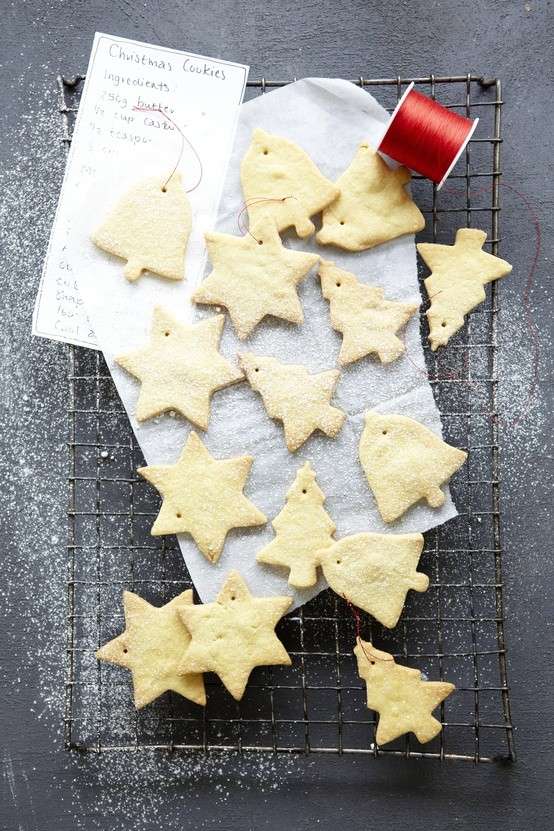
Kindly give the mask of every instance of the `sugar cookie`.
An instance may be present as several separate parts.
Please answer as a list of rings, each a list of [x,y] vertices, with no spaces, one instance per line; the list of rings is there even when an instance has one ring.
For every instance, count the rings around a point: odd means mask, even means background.
[[[163,497],[161,509],[151,531],[151,535],[189,533],[205,557],[212,562],[216,562],[221,554],[228,531],[234,528],[255,526],[265,524],[268,519],[242,494],[253,460],[251,456],[217,459],[213,458],[195,432],[191,431],[177,463],[173,465],[141,467],[137,472],[153,485]]]
[[[391,168],[376,151],[366,141],[360,145],[350,166],[336,182],[341,194],[323,212],[321,229],[315,237],[320,244],[331,244],[349,251],[362,251],[403,235],[416,233],[425,226],[424,217],[405,189],[410,179],[410,174],[406,167]]]
[[[342,538],[316,553],[324,576],[332,590],[353,604],[369,613],[384,626],[392,628],[396,625],[403,609],[407,593],[411,589],[422,592],[427,590],[429,582],[428,576],[416,570],[424,543],[423,536],[419,533],[398,535],[371,533],[359,533]]]
[[[467,453],[449,445],[423,425],[413,419],[402,415],[380,414],[374,411],[368,411],[365,416],[365,427],[360,440],[359,453],[361,463],[376,500],[379,511],[384,521],[390,523],[402,516],[411,506],[424,499],[431,508],[441,507],[445,500],[445,496],[440,487],[462,466],[467,457]]]
[[[215,602],[183,608],[181,613],[182,619],[191,636],[191,642],[183,658],[183,671],[206,672],[215,672],[236,701],[242,698],[251,672],[256,666],[275,665],[291,665],[291,659],[273,629],[291,605],[292,597],[253,597],[239,572],[231,571],[228,576]]]
[[[396,664],[392,655],[377,649],[369,642],[359,639],[354,651],[357,660],[359,676],[366,682],[368,708],[380,714],[376,734],[377,744],[383,745],[409,732],[413,732],[420,743],[427,743],[442,731],[442,724],[432,716],[432,711],[456,689],[453,683],[439,681],[424,681],[419,670]]]
[[[192,298],[195,303],[226,306],[239,338],[245,339],[263,318],[269,315],[295,323],[303,323],[303,312],[297,292],[297,286],[320,259],[317,255],[288,249],[283,246],[272,218],[264,218],[252,225],[251,232],[242,237],[218,233],[205,234],[209,256],[214,269],[195,291]]]
[[[323,296],[330,301],[330,315],[332,328],[342,333],[343,337],[339,358],[339,364],[346,365],[368,355],[376,354],[382,363],[388,363],[397,359],[405,350],[404,344],[396,334],[419,308],[417,304],[384,300],[384,289],[362,283],[355,275],[341,269],[331,262],[322,260],[319,267],[319,273]]]
[[[127,280],[133,282],[146,270],[173,280],[184,279],[185,253],[192,222],[190,205],[179,174],[173,174],[166,184],[161,178],[149,178],[132,187],[121,199],[102,224],[92,235],[93,242],[103,250],[128,261],[123,271]]]
[[[245,202],[252,227],[261,217],[272,217],[279,231],[294,227],[298,236],[304,238],[313,234],[315,228],[310,218],[332,202],[338,196],[338,188],[322,175],[308,155],[296,144],[284,138],[268,133],[261,129],[254,129],[251,144],[241,164],[241,179]]]
[[[180,610],[193,605],[193,591],[188,589],[161,607],[156,607],[132,592],[123,591],[123,600],[126,631],[102,646],[96,653],[98,660],[116,664],[130,670],[132,674],[135,708],[140,709],[167,691],[171,690],[198,704],[205,705],[206,699],[202,674],[191,671],[182,660],[190,641],[190,635],[179,615]]]
[[[293,452],[299,448],[315,430],[320,430],[330,437],[337,435],[343,424],[346,415],[336,407],[331,406],[330,401],[340,374],[338,370],[330,370],[319,373],[312,374],[302,365],[285,364],[272,357],[264,357],[244,352],[240,357],[240,364],[252,389],[260,393],[266,410],[269,416],[282,421],[288,449]]]
[[[212,393],[243,379],[243,373],[219,353],[219,344],[224,324],[224,316],[220,315],[192,324],[179,323],[161,307],[156,307],[154,311],[149,343],[140,349],[114,358],[117,363],[142,382],[136,409],[137,421],[143,421],[173,409],[202,429],[207,429],[210,411],[210,402]]]
[[[429,338],[432,351],[448,343],[450,339],[464,324],[464,316],[486,299],[484,285],[505,276],[511,272],[512,267],[508,262],[481,250],[487,236],[485,232],[477,229],[462,228],[457,231],[454,245],[423,243],[417,244],[417,249],[427,266],[431,269],[431,274],[423,281],[431,304],[426,314],[429,322],[430,333]]]
[[[292,486],[287,493],[286,504],[272,522],[276,536],[270,543],[258,552],[256,559],[261,563],[286,567],[290,570],[288,581],[291,586],[298,588],[312,587],[317,581],[317,566],[319,562],[316,552],[332,544],[335,525],[323,506],[325,497],[317,483],[315,473],[308,461],[299,470]]]

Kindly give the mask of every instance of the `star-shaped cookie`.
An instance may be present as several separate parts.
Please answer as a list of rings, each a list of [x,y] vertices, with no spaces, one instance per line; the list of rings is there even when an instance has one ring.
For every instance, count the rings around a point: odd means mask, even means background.
[[[123,593],[124,612],[126,628],[122,634],[103,645],[95,654],[99,660],[116,664],[131,671],[134,691],[134,702],[137,709],[143,707],[167,691],[171,690],[200,705],[205,705],[206,699],[202,675],[189,670],[182,658],[190,642],[190,636],[178,612],[193,605],[193,591],[188,589],[163,606],[155,607],[134,593],[127,591]]]
[[[486,299],[483,286],[510,273],[513,267],[507,262],[482,250],[487,235],[483,230],[464,228],[457,231],[454,245],[423,243],[417,245],[418,252],[432,272],[424,281],[425,287],[431,303],[430,307],[426,314],[429,322],[431,350],[435,351],[439,346],[446,345],[450,339],[464,324],[464,316]]]
[[[282,421],[287,447],[292,452],[298,449],[315,430],[320,430],[330,437],[334,437],[340,430],[345,418],[344,412],[329,403],[340,374],[339,370],[330,370],[319,373],[312,374],[302,365],[285,364],[272,357],[264,357],[244,352],[240,357],[240,363],[252,388],[260,394],[269,417]]]
[[[151,466],[139,468],[138,472],[158,490],[163,498],[162,506],[151,530],[151,535],[189,533],[207,559],[215,563],[221,554],[228,531],[233,528],[255,526],[265,524],[267,519],[244,494],[243,490],[253,461],[251,456],[217,459],[213,458],[196,433],[191,431],[177,464],[166,466]]]
[[[274,631],[276,624],[289,608],[292,601],[291,597],[253,597],[239,572],[231,571],[215,602],[182,608],[182,619],[191,635],[191,642],[183,658],[183,671],[206,672],[215,672],[235,699],[241,700],[249,677],[254,667],[268,665],[291,665],[291,659]]]
[[[303,311],[297,292],[297,286],[319,259],[318,255],[290,250],[283,246],[273,220],[267,218],[255,224],[243,238],[221,233],[209,233],[205,235],[209,256],[213,266],[212,271],[193,294],[195,303],[226,306],[239,338],[245,339],[264,317],[270,315],[297,324],[303,322]]]
[[[323,296],[330,301],[330,314],[332,327],[344,335],[339,356],[339,363],[344,366],[370,354],[376,354],[382,363],[389,363],[395,360],[406,350],[397,333],[417,310],[418,304],[385,300],[383,288],[364,284],[353,274],[338,268],[333,262],[321,260],[319,271]]]
[[[243,379],[243,373],[220,354],[219,344],[224,324],[224,316],[220,315],[192,324],[180,324],[166,311],[160,307],[155,307],[149,343],[138,350],[116,357],[116,362],[142,382],[136,409],[136,418],[140,422],[169,411],[177,411],[201,429],[207,429],[210,410],[210,401],[213,392]]]
[[[367,707],[379,713],[376,741],[380,745],[388,743],[410,731],[414,733],[420,743],[426,743],[435,737],[442,729],[441,723],[432,716],[432,711],[448,696],[454,691],[455,686],[448,682],[424,681],[419,670],[396,664],[392,655],[377,649],[369,642],[359,639],[354,651],[357,660],[359,676],[367,683]]]

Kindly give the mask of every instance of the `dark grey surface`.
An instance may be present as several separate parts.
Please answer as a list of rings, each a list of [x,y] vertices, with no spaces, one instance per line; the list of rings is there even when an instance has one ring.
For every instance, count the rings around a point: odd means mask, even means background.
[[[115,2],[37,1],[2,5],[1,48],[2,72],[1,195],[2,407],[3,441],[0,468],[3,486],[0,666],[1,670],[0,727],[1,742],[0,815],[2,829],[295,828],[373,827],[545,829],[552,778],[552,682],[550,501],[547,477],[552,458],[549,418],[552,408],[549,289],[553,190],[550,168],[552,125],[552,10],[550,2],[305,2]],[[503,170],[506,182],[529,197],[541,221],[543,245],[531,306],[541,336],[540,387],[530,403],[525,404],[532,363],[531,340],[522,307],[523,284],[533,251],[533,227],[516,193],[503,191],[501,255],[514,263],[514,275],[502,285],[501,394],[511,407],[523,401],[525,414],[517,428],[507,424],[502,432],[505,565],[509,667],[519,760],[513,767],[345,758],[210,760],[206,762],[141,755],[79,759],[63,752],[61,737],[64,665],[66,351],[62,345],[30,339],[32,306],[62,171],[51,122],[56,105],[50,95],[57,72],[84,71],[95,29],[249,63],[252,77],[323,75],[348,77],[479,72],[501,77],[505,83]]]

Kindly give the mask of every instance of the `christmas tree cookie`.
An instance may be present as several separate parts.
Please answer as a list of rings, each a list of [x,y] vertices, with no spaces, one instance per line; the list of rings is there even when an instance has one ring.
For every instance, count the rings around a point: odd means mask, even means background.
[[[251,456],[220,459],[213,458],[195,432],[191,431],[177,464],[165,466],[151,466],[139,468],[138,472],[159,491],[163,498],[161,509],[151,531],[151,535],[189,533],[205,557],[212,562],[216,562],[221,554],[228,531],[234,528],[255,526],[265,524],[267,519],[244,494],[243,490],[253,461]]]
[[[299,146],[284,138],[268,133],[261,129],[254,129],[251,144],[241,164],[241,181],[251,228],[262,217],[272,217],[279,232],[293,226],[299,237],[304,238],[313,234],[315,228],[310,218],[331,203],[338,195],[338,188],[323,176],[310,158]]]
[[[215,672],[233,697],[238,701],[242,698],[251,672],[256,666],[275,665],[291,665],[291,659],[274,631],[276,624],[289,608],[292,601],[291,597],[254,597],[238,572],[231,571],[215,602],[187,607],[181,610],[181,617],[191,636],[189,647],[184,654],[182,667],[184,672]]]
[[[359,639],[354,651],[357,660],[359,676],[366,682],[368,708],[377,712],[379,716],[376,739],[378,745],[386,744],[409,732],[413,732],[420,743],[426,743],[439,734],[443,726],[432,714],[433,710],[455,690],[455,686],[448,682],[424,681],[419,670],[396,664],[392,655],[376,649],[371,643]]]
[[[142,708],[167,691],[171,690],[198,704],[205,705],[206,699],[202,674],[192,671],[183,660],[184,653],[190,642],[190,635],[180,617],[180,611],[193,605],[193,590],[186,590],[162,607],[155,607],[134,593],[127,591],[123,593],[125,631],[101,647],[96,653],[97,659],[119,665],[130,670],[132,674],[135,708]]]
[[[297,286],[319,260],[318,255],[290,250],[283,246],[272,218],[265,218],[252,225],[250,232],[242,238],[220,233],[209,233],[205,235],[209,256],[213,266],[212,271],[193,294],[195,303],[226,306],[239,338],[245,339],[263,318],[270,315],[294,323],[303,323],[303,312],[297,292]]]
[[[266,411],[270,417],[282,421],[287,447],[292,452],[298,449],[314,431],[320,430],[330,437],[334,437],[341,429],[345,416],[343,412],[329,403],[340,374],[338,370],[332,370],[311,374],[304,366],[285,364],[272,357],[264,357],[244,352],[240,357],[240,363],[252,388],[261,395]]]
[[[312,587],[317,581],[317,568],[319,561],[317,552],[333,543],[334,523],[323,507],[325,497],[317,483],[315,474],[309,462],[306,462],[298,472],[292,486],[287,493],[287,501],[285,506],[272,522],[275,533],[275,539],[257,553],[257,562],[289,568],[290,572],[288,580],[289,585],[298,588]]]
[[[512,266],[507,262],[482,250],[487,236],[485,232],[477,229],[464,228],[457,231],[454,245],[423,243],[417,244],[417,249],[425,263],[431,270],[431,274],[423,281],[431,304],[426,314],[429,322],[430,333],[429,338],[432,351],[436,351],[439,346],[446,345],[450,339],[464,324],[464,316],[486,299],[484,285],[505,276],[511,272]]]
[[[410,179],[410,174],[406,167],[390,168],[381,156],[365,142],[360,145],[350,166],[336,182],[341,194],[323,212],[321,229],[315,237],[320,244],[331,244],[349,251],[359,251],[370,248],[403,235],[416,233],[425,226],[425,219],[405,189]]]
[[[359,451],[360,460],[383,520],[389,524],[402,516],[410,507],[423,499],[431,508],[439,507],[446,501],[441,487],[465,462],[467,453],[449,445],[423,425],[411,418],[399,415],[381,414],[369,410],[365,416],[365,427],[360,440]]]
[[[343,334],[343,338],[338,363],[345,365],[371,354],[376,354],[382,363],[389,363],[397,359],[405,350],[404,344],[397,335],[398,331],[404,327],[418,307],[415,303],[406,303],[384,300],[384,289],[362,283],[352,274],[339,268],[331,262],[322,260],[319,267],[319,273],[323,296],[330,301],[330,314],[332,327]]]
[[[202,429],[207,429],[210,410],[210,401],[213,392],[243,379],[243,373],[219,353],[219,344],[224,324],[224,315],[219,315],[194,324],[183,324],[178,322],[162,308],[156,307],[154,311],[149,344],[137,350],[115,358],[116,362],[142,383],[136,408],[137,421],[143,421],[173,409]]]
[[[135,281],[145,270],[173,280],[184,279],[185,253],[191,226],[191,211],[189,201],[178,174],[173,174],[167,183],[158,178],[146,179],[129,190],[121,199],[103,223],[92,235],[93,242],[100,248],[127,261],[123,272],[128,281]]]
[[[400,535],[371,533],[359,533],[344,538],[317,552],[324,576],[333,591],[353,604],[369,613],[384,626],[392,628],[396,625],[404,606],[407,592],[411,589],[420,592],[426,591],[429,581],[427,575],[416,571],[423,546],[423,536],[417,533]]]

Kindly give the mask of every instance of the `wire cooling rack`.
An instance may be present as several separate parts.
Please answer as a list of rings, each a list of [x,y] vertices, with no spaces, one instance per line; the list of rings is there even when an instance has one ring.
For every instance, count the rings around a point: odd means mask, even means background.
[[[131,704],[130,678],[123,669],[95,661],[95,649],[122,629],[121,592],[130,588],[158,605],[192,585],[174,537],[154,538],[148,533],[159,504],[135,473],[143,459],[101,353],[69,346],[69,418],[68,669],[64,740],[69,749],[102,752],[155,748],[167,750],[349,753],[479,761],[514,760],[515,754],[506,668],[503,600],[496,359],[498,296],[495,282],[487,287],[487,301],[469,316],[467,324],[446,348],[433,354],[426,348],[426,362],[447,441],[469,451],[469,461],[450,483],[460,516],[427,533],[420,567],[430,575],[430,587],[423,595],[411,592],[398,626],[390,632],[362,615],[362,635],[431,679],[452,680],[458,689],[436,712],[445,726],[437,738],[423,747],[410,735],[380,749],[375,742],[375,717],[365,706],[365,689],[356,672],[353,653],[356,626],[343,600],[326,591],[281,621],[277,630],[293,660],[292,667],[256,668],[241,703],[234,702],[215,676],[207,675],[208,704],[205,710],[170,692],[138,713]],[[391,111],[410,81],[447,106],[470,117],[480,115],[480,127],[441,193],[428,181],[414,176],[412,187],[416,201],[428,218],[423,240],[451,242],[457,227],[475,225],[488,232],[488,249],[496,254],[499,243],[499,197],[502,95],[500,82],[474,76],[432,77],[353,80],[370,91]],[[69,146],[83,78],[58,79],[64,143]],[[247,84],[248,98],[284,84],[263,79]],[[422,313],[422,335],[427,331]]]

